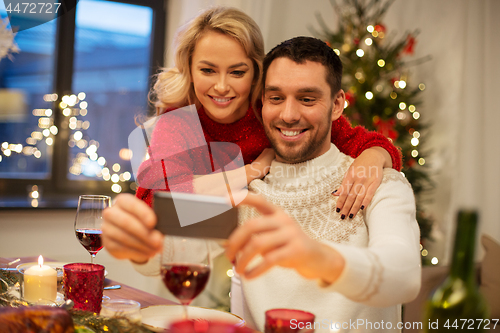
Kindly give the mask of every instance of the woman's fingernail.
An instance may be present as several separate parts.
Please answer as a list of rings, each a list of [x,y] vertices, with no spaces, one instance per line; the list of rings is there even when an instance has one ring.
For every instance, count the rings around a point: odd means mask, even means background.
[[[339,190],[336,190],[331,193],[334,194]]]
[[[363,210],[364,210],[365,206],[363,204],[360,209]]]
[[[350,220],[351,219],[353,218],[353,214],[351,213],[349,216]]]
[[[346,219],[345,218],[345,214],[342,214],[341,217],[342,220]]]
[[[341,209],[340,208],[336,208],[336,212],[339,213]]]

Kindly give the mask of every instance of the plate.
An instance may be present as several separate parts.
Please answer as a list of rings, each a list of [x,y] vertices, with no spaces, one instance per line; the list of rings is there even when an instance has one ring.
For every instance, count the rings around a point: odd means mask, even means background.
[[[39,303],[35,303],[38,305],[42,305],[59,306],[65,303],[65,298],[63,294],[59,292],[57,292],[56,300],[54,302],[48,301]],[[9,294],[14,297],[19,298],[20,298],[20,296],[19,291],[14,288],[12,288],[9,290]]]
[[[142,323],[144,326],[154,332],[162,332],[166,329],[168,329],[173,322],[183,319],[183,309],[181,305],[158,305],[156,306],[151,306],[141,309]],[[231,313],[220,311],[219,310],[190,306],[188,309],[188,319],[199,319],[223,321],[233,323],[239,326],[243,326],[246,322],[241,318]]]

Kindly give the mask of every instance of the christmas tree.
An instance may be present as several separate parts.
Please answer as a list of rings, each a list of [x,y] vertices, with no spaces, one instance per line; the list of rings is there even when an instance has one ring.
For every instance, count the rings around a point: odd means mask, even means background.
[[[322,31],[313,31],[339,54],[344,66],[343,79],[343,88],[346,93],[346,106],[344,112],[353,125],[361,125],[368,129],[380,132],[401,149],[403,160],[402,171],[411,184],[416,197],[417,207],[417,220],[420,226],[422,240],[430,238],[432,219],[423,209],[423,194],[434,187],[429,175],[428,151],[423,148],[424,142],[425,127],[420,120],[418,108],[420,104],[419,95],[426,88],[423,83],[417,84],[411,81],[410,68],[430,58],[427,57],[411,61],[404,61],[413,54],[418,31],[410,32],[398,38],[393,34],[389,35],[382,21],[384,15],[394,0],[342,0],[340,6],[335,0],[331,1],[338,18],[338,31],[331,31],[321,16],[317,17]]]

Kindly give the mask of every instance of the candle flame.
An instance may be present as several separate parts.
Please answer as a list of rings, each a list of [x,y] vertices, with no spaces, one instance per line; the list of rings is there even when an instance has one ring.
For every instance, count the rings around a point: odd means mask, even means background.
[[[43,265],[43,258],[41,254],[38,258],[38,263],[40,267]]]

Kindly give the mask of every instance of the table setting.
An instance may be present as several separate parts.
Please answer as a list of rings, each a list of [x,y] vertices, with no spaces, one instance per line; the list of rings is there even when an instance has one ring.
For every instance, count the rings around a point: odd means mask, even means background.
[[[190,306],[191,302],[204,290],[212,269],[210,247],[206,239],[175,237],[175,252],[168,255],[162,254],[160,274],[165,287],[176,297],[180,304],[107,278],[107,272],[104,266],[93,262],[96,256],[103,247],[101,237],[102,211],[111,205],[111,198],[103,195],[80,195],[74,226],[76,238],[91,256],[90,262],[79,262],[75,263],[55,261],[42,255],[16,258],[0,258],[0,326],[3,332],[16,332],[23,331],[23,327],[30,327],[31,332],[43,331],[52,333],[65,332],[89,333],[96,332],[174,332],[198,333],[207,332],[247,333],[256,332],[245,325],[245,321],[235,314],[214,309]],[[267,312],[265,333],[306,332],[313,332],[313,330],[291,330],[290,325],[290,315],[297,315],[294,310],[274,309]],[[314,321],[314,314],[311,318],[306,316],[308,321]]]

